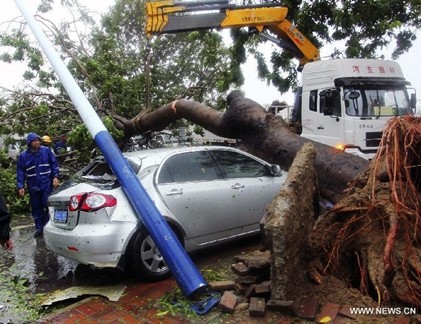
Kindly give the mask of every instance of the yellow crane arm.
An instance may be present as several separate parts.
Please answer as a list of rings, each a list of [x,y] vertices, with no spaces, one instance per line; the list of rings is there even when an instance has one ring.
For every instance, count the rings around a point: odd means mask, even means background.
[[[318,48],[313,44],[295,27],[286,18],[288,9],[277,4],[245,5],[237,6],[239,5],[229,4],[228,0],[175,1],[173,0],[164,0],[162,1],[147,1],[145,6],[147,18],[146,25],[146,33],[148,37],[158,34],[183,32],[199,30],[229,28],[233,28],[250,27],[264,37],[276,43],[282,48],[292,53],[300,62],[300,67],[308,62],[320,60],[320,54]],[[267,30],[277,36],[275,37],[263,31]]]

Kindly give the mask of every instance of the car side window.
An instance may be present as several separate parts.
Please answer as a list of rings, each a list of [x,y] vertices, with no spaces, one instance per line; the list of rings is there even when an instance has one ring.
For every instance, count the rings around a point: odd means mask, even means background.
[[[208,153],[206,152],[189,152],[187,153],[178,154],[171,157],[166,161],[164,163],[158,176],[158,183],[184,182],[191,181],[198,181],[219,179],[213,163]]]
[[[223,171],[225,177],[228,178],[256,177],[269,176],[271,175],[269,171],[266,166],[259,162],[245,155],[235,152],[227,151],[221,150],[223,151],[212,150],[212,154],[214,155],[217,160],[219,165]]]

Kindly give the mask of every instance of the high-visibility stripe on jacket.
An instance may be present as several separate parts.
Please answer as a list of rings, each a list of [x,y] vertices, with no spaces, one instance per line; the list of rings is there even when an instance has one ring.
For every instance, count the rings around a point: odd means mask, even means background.
[[[25,180],[29,191],[47,190],[52,191],[52,179],[59,176],[59,168],[57,160],[52,151],[48,147],[41,146],[37,151],[33,152],[29,148],[20,154],[17,164],[17,186],[19,190],[25,186]]]

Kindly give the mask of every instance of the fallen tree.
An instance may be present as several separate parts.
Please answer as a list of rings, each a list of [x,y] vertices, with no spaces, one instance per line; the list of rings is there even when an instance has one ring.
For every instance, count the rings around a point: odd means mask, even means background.
[[[184,118],[203,127],[213,133],[223,137],[240,139],[244,149],[288,170],[299,150],[308,142],[312,143],[315,150],[314,165],[318,195],[336,204],[330,211],[318,219],[308,238],[309,249],[303,258],[309,261],[309,276],[317,283],[322,283],[325,273],[331,273],[376,299],[383,305],[396,301],[421,307],[421,224],[420,220],[421,139],[420,118],[394,119],[383,137],[380,151],[373,164],[359,157],[341,152],[331,147],[305,139],[293,133],[282,119],[266,112],[259,104],[242,96],[240,92],[234,91],[227,97],[228,109],[224,112],[219,112],[197,102],[186,100],[175,101],[152,112],[142,113],[129,120],[117,115],[113,116],[125,130],[126,134],[133,135],[148,131],[160,131],[179,118]]]
[[[246,98],[238,91],[232,91],[227,98],[228,108],[225,112],[219,112],[198,102],[187,100],[178,100],[161,107],[153,112],[146,113],[142,112],[132,119],[127,119],[114,114],[113,118],[118,121],[128,136],[148,131],[160,131],[178,119],[184,118],[196,124],[221,137],[240,139],[243,147],[248,151],[270,162],[279,164],[283,169],[288,170],[297,153],[308,140],[293,133],[282,118],[267,113],[258,103]],[[316,142],[312,142],[316,148],[316,165],[319,187],[321,195],[332,202],[336,202],[353,179],[369,165],[368,161],[356,156],[344,153],[329,146]]]

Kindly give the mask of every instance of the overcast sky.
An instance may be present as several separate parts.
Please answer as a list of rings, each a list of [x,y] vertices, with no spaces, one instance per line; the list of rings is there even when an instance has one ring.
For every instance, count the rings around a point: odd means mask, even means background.
[[[267,86],[266,83],[261,81],[256,78],[256,63],[251,59],[243,68],[246,82],[243,88],[247,97],[250,98],[263,105],[269,104],[275,100],[284,100],[289,104],[293,104],[293,95],[290,93],[281,95],[274,87]],[[418,33],[419,37],[410,51],[402,56],[397,60],[401,67],[406,78],[418,92],[418,109],[421,109],[421,65],[419,59],[421,52],[421,33]],[[17,64],[8,64],[0,62],[0,86],[10,87],[21,82],[22,67]],[[20,15],[20,12],[17,7],[14,0],[0,0],[2,3],[2,8],[0,11],[0,23],[4,22]],[[95,1],[86,1],[85,5],[95,10],[102,11],[106,11],[109,7],[115,3],[115,0],[103,0]],[[23,3],[31,10],[35,10],[35,4],[40,1],[35,0],[19,0]],[[321,48],[321,55],[322,59],[330,55],[329,48]],[[380,54],[384,55],[385,59],[390,59],[391,50],[386,50]],[[268,51],[269,53],[271,44],[267,44]]]

